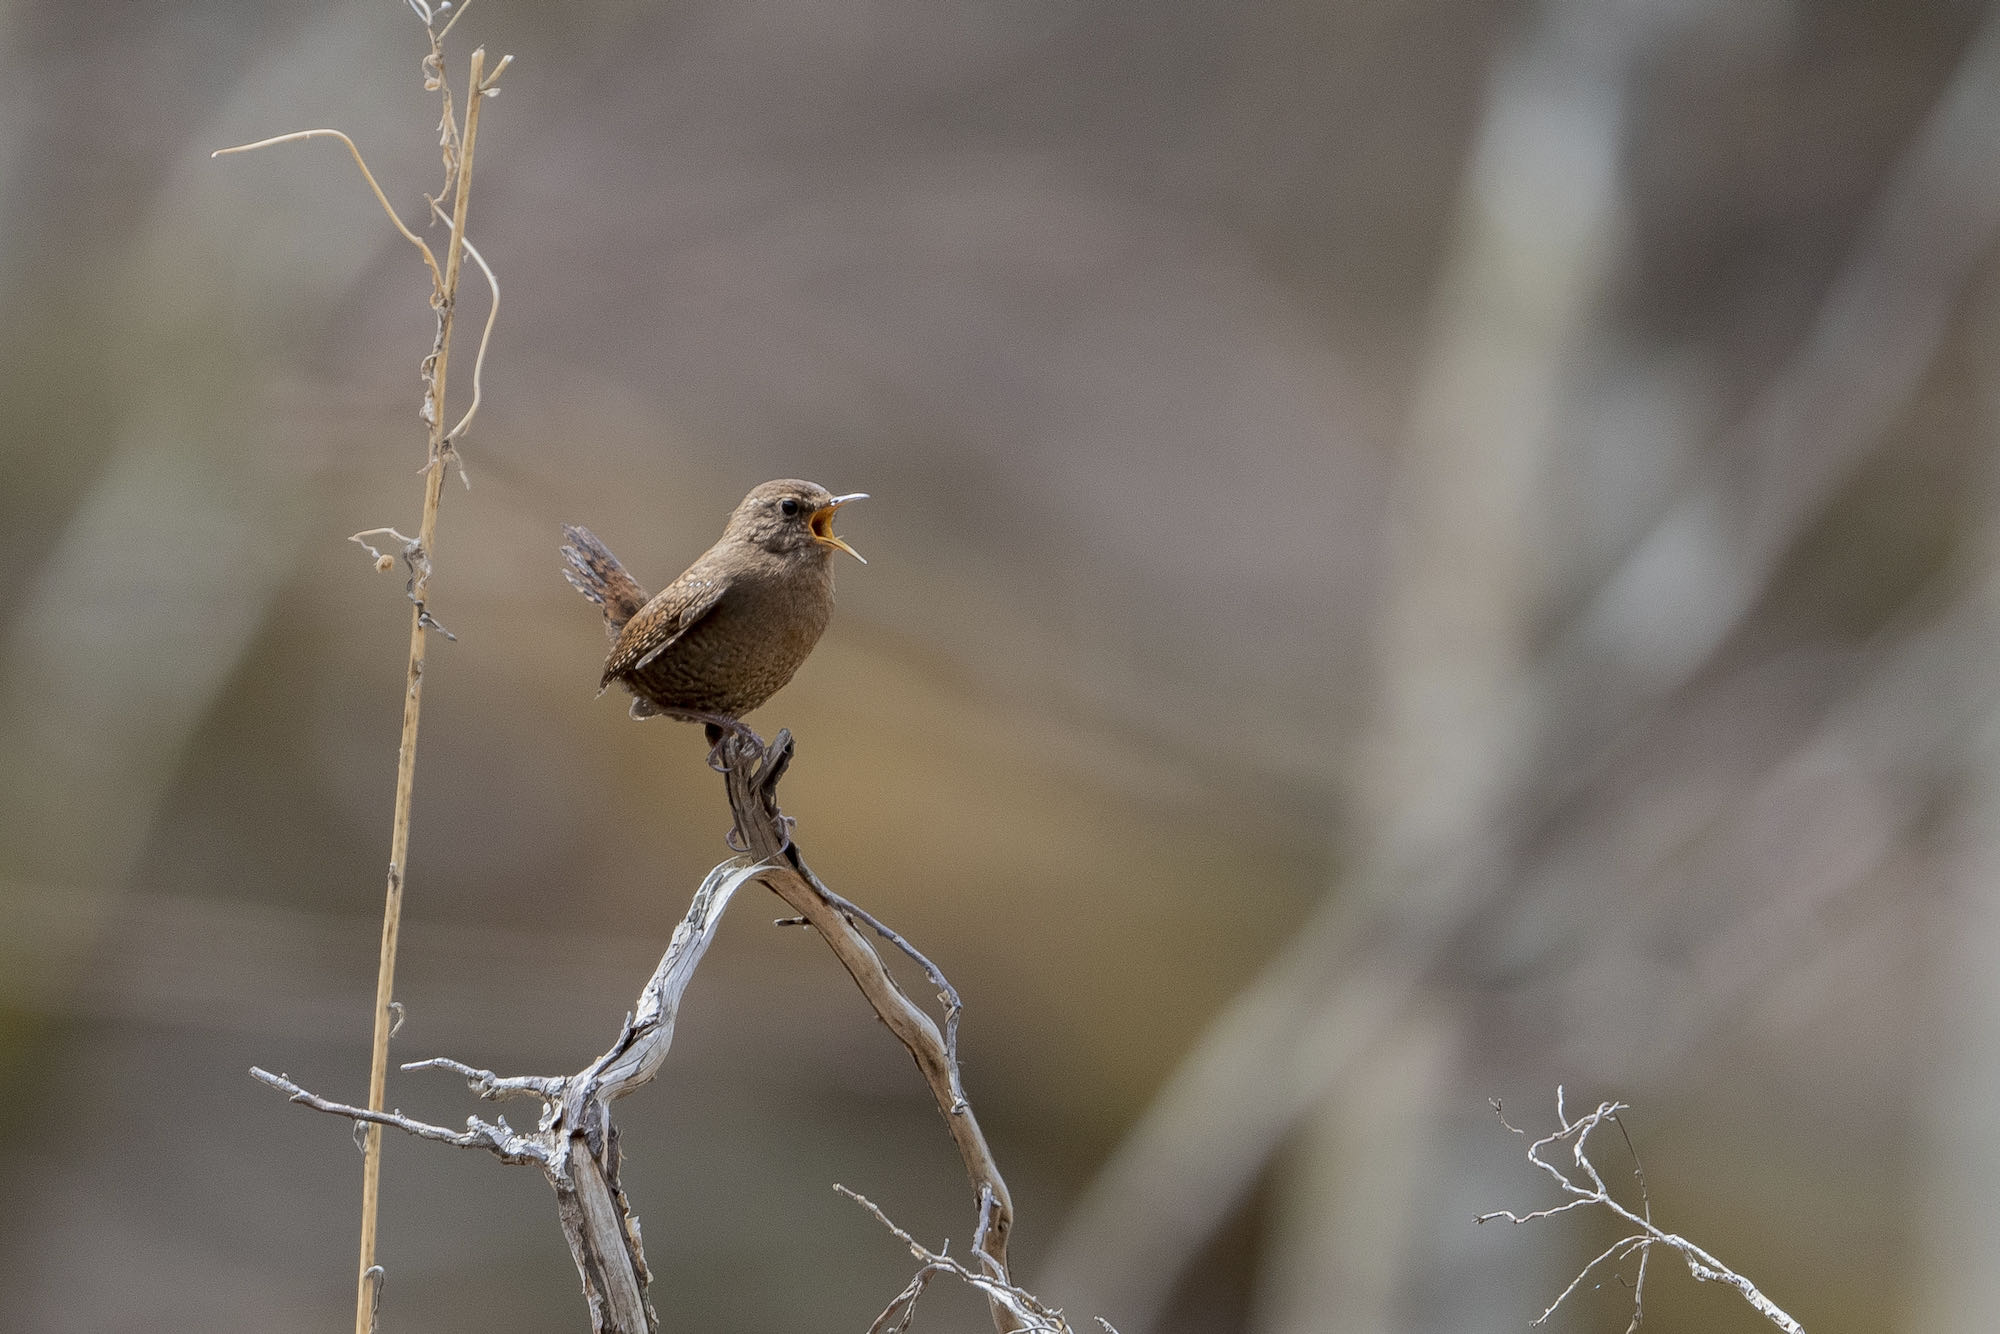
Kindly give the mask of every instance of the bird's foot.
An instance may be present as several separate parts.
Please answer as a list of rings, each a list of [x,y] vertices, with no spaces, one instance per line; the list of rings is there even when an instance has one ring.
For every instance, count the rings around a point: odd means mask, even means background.
[[[762,759],[767,750],[766,744],[756,733],[740,720],[712,714],[688,712],[673,715],[684,720],[703,723],[710,746],[707,762],[709,767],[718,773],[729,772],[732,748],[729,743],[734,739],[746,743],[753,759]]]

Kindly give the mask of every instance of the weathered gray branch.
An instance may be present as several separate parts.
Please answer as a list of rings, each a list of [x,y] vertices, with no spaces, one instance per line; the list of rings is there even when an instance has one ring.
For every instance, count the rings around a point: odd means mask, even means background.
[[[869,1199],[839,1184],[834,1189],[862,1206],[905,1245],[921,1267],[871,1325],[867,1334],[907,1334],[917,1304],[932,1277],[948,1273],[986,1295],[996,1313],[1005,1312],[1017,1329],[1035,1334],[1075,1334],[1063,1313],[1007,1279],[1005,1271],[977,1241],[971,1251],[978,1268],[967,1266],[940,1251],[934,1252],[892,1220]],[[1110,1334],[1117,1334],[1115,1327],[1101,1317],[1096,1322]]]
[[[1500,1219],[1517,1224],[1539,1220],[1580,1207],[1599,1206],[1614,1214],[1633,1231],[1590,1260],[1532,1324],[1542,1326],[1599,1265],[1638,1254],[1641,1264],[1633,1289],[1634,1314],[1627,1334],[1642,1327],[1645,1262],[1652,1245],[1662,1245],[1680,1254],[1696,1281],[1720,1282],[1734,1288],[1758,1313],[1789,1334],[1806,1334],[1797,1321],[1768,1298],[1749,1280],[1685,1237],[1662,1230],[1652,1222],[1649,1196],[1638,1213],[1613,1197],[1589,1155],[1588,1140],[1592,1131],[1607,1121],[1625,1133],[1617,1114],[1630,1109],[1625,1103],[1606,1102],[1574,1122],[1568,1118],[1560,1085],[1556,1094],[1558,1130],[1531,1142],[1526,1154],[1533,1165],[1552,1177],[1569,1197],[1564,1203],[1524,1214],[1502,1209],[1477,1216],[1477,1224]],[[1568,1168],[1541,1156],[1542,1150],[1568,1143],[1571,1164]],[[1497,1100],[1492,1107],[1506,1130],[1525,1138],[1527,1133],[1508,1123]],[[1639,1173],[1640,1189],[1645,1193],[1644,1176]]]
[[[1000,1284],[1008,1285],[1007,1246],[1013,1219],[1011,1197],[975,1116],[962,1091],[955,1051],[958,998],[937,968],[899,936],[827,888],[810,869],[789,836],[789,822],[779,811],[774,790],[793,756],[791,733],[782,730],[764,754],[739,737],[724,739],[725,779],[739,844],[764,867],[756,876],[820,933],[886,1025],[911,1054],[932,1093],[965,1166],[978,1215],[976,1234]],[[894,944],[922,967],[947,1010],[943,1030],[901,990],[862,928],[863,924]],[[1003,1334],[1030,1328],[1006,1304],[994,1299],[991,1306],[996,1328]]]
[[[595,1334],[658,1334],[658,1318],[646,1296],[649,1279],[637,1222],[618,1182],[618,1137],[608,1104],[654,1078],[669,1052],[679,1003],[732,895],[747,882],[760,879],[821,933],[877,1013],[914,1057],[965,1163],[976,1206],[973,1252],[981,1267],[975,1285],[987,1292],[999,1334],[1052,1327],[1012,1282],[1006,1265],[1013,1216],[1011,1197],[963,1091],[955,1047],[960,998],[936,965],[890,927],[820,883],[790,840],[790,821],[777,809],[776,786],[793,756],[790,732],[781,732],[767,752],[735,736],[722,743],[727,794],[735,821],[733,845],[747,850],[709,872],[613,1045],[582,1071],[568,1076],[503,1076],[443,1056],[406,1064],[404,1070],[443,1069],[460,1074],[482,1100],[538,1099],[544,1107],[534,1132],[517,1132],[503,1119],[469,1118],[463,1132],[419,1122],[396,1112],[373,1111],[325,1099],[280,1076],[253,1068],[252,1075],[305,1105],[365,1124],[390,1126],[425,1139],[492,1152],[506,1162],[540,1165],[556,1194],[559,1216],[582,1280]],[[921,968],[945,1009],[942,1028],[902,991],[862,927],[891,943]]]
[[[480,1098],[496,1101],[532,1096],[544,1105],[535,1131],[517,1132],[498,1116],[491,1123],[472,1116],[463,1132],[422,1123],[395,1112],[379,1112],[322,1099],[285,1078],[253,1068],[252,1075],[305,1105],[362,1123],[388,1126],[437,1142],[490,1151],[507,1163],[540,1165],[556,1194],[559,1218],[581,1278],[595,1334],[658,1334],[658,1318],[646,1296],[649,1280],[638,1223],[618,1182],[618,1138],[608,1104],[653,1079],[669,1051],[680,999],[734,892],[767,869],[751,857],[736,857],[714,868],[703,882],[653,974],[610,1048],[576,1075],[503,1077],[444,1057],[411,1063],[403,1069],[441,1068],[459,1073]]]

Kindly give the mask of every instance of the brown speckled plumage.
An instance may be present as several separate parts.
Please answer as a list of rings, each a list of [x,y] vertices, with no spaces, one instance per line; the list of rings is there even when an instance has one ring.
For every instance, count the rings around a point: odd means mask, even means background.
[[[830,530],[833,511],[848,500],[809,482],[779,479],[754,488],[732,514],[721,539],[663,591],[650,599],[605,546],[585,528],[565,527],[566,579],[603,608],[612,642],[600,686],[622,683],[634,694],[634,715],[661,713],[707,723],[734,722],[769,699],[790,680],[816,644],[830,619],[833,603],[832,553],[849,547]]]

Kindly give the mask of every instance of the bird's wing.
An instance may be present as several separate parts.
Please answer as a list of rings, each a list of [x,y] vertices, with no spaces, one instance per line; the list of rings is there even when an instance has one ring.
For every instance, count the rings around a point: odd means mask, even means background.
[[[641,670],[716,607],[725,591],[724,582],[688,573],[657,595],[629,620],[613,644],[601,681],[606,684],[621,676]]]

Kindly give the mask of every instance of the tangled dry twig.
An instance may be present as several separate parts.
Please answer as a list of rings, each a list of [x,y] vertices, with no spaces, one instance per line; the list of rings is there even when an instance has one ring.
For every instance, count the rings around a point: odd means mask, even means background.
[[[1806,1334],[1802,1326],[1757,1289],[1753,1283],[1683,1236],[1663,1231],[1653,1223],[1643,1171],[1633,1153],[1643,1208],[1636,1213],[1613,1196],[1588,1152],[1589,1136],[1607,1122],[1618,1129],[1630,1151],[1631,1139],[1618,1115],[1630,1107],[1617,1101],[1600,1103],[1594,1111],[1571,1122],[1566,1113],[1563,1089],[1559,1086],[1555,1097],[1559,1129],[1530,1143],[1528,1160],[1552,1177],[1570,1198],[1561,1204],[1523,1214],[1501,1209],[1477,1216],[1478,1224],[1500,1219],[1519,1224],[1590,1206],[1603,1207],[1631,1226],[1633,1231],[1590,1260],[1532,1324],[1542,1326],[1597,1268],[1638,1255],[1640,1265],[1632,1286],[1634,1313],[1626,1334],[1635,1334],[1642,1322],[1646,1260],[1653,1246],[1662,1244],[1680,1254],[1696,1281],[1722,1282],[1736,1289],[1753,1308],[1788,1334]],[[1570,1147],[1568,1166],[1542,1157],[1544,1150],[1566,1142]],[[1525,1137],[1527,1132],[1507,1123],[1499,1101],[1493,1101],[1494,1112],[1508,1132]]]
[[[833,1189],[859,1204],[908,1247],[921,1266],[913,1277],[870,1326],[867,1334],[907,1334],[917,1303],[932,1279],[941,1273],[954,1276],[987,1296],[991,1304],[1017,1321],[1016,1328],[1030,1334],[1073,1334],[1073,1329],[1059,1309],[1053,1308],[1006,1277],[1005,1271],[982,1246],[982,1237],[975,1237],[971,1253],[979,1268],[971,1268],[941,1250],[933,1251],[888,1217],[883,1210],[867,1198],[838,1183]],[[1097,1323],[1108,1334],[1118,1334],[1110,1322],[1099,1316]]]

